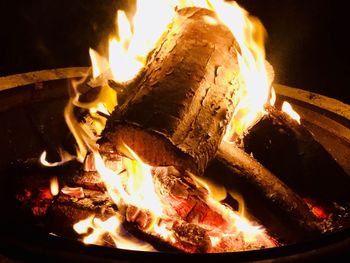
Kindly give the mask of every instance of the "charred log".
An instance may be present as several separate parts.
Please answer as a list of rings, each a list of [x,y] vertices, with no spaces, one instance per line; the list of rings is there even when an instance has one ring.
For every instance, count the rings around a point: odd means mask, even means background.
[[[102,219],[106,219],[115,214],[117,208],[108,195],[102,192],[84,189],[84,198],[72,198],[71,196],[60,193],[58,197],[54,201],[48,210],[46,215],[48,224],[52,231],[57,234],[68,237],[78,237],[73,228],[73,225],[81,220],[85,219],[90,216],[95,215]]]
[[[216,158],[209,164],[206,175],[242,195],[246,209],[264,225],[266,226],[270,233],[274,233],[278,237],[280,241],[289,243],[303,240],[317,235],[324,231],[322,224],[312,213],[305,202],[286,185],[265,168],[253,158],[235,145],[222,142],[220,146]]]
[[[299,124],[285,113],[274,108],[269,108],[268,113],[256,124],[250,129],[243,139],[245,151],[252,154],[261,163],[295,191],[302,196],[328,202],[349,200],[350,194],[350,177],[326,150],[302,124]]]
[[[205,9],[195,8],[180,9],[172,22],[170,29],[161,39],[157,47],[149,57],[143,76],[134,89],[134,92],[120,108],[117,107],[109,120],[100,140],[100,151],[106,153],[112,153],[116,152],[125,154],[124,143],[130,147],[144,161],[154,166],[164,166],[173,165],[179,167],[185,167],[195,172],[202,173],[210,159],[214,156],[236,103],[233,99],[238,86],[238,65],[236,55],[237,45],[230,31],[219,21],[214,12]],[[216,23],[209,22],[208,17]]]

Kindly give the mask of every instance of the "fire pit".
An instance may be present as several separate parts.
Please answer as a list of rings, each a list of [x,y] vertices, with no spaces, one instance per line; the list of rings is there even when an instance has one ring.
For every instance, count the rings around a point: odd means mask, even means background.
[[[237,5],[218,1],[197,3],[196,7],[183,2],[174,9],[165,6],[162,26],[151,38],[141,30],[140,24],[149,14],[140,0],[133,35],[124,13],[118,12],[119,39],[110,40],[109,61],[91,49],[92,69],[62,69],[17,75],[2,79],[4,123],[3,163],[3,184],[2,198],[9,216],[4,217],[4,224],[16,226],[21,232],[20,236],[13,230],[5,230],[8,252],[37,233],[36,243],[43,239],[61,244],[62,250],[74,257],[60,242],[78,239],[85,243],[119,248],[110,253],[121,253],[121,258],[147,256],[156,259],[164,255],[155,251],[174,253],[178,259],[185,256],[181,252],[196,253],[199,257],[206,253],[257,260],[300,253],[307,257],[315,249],[320,249],[320,254],[328,252],[329,242],[338,249],[348,245],[350,168],[347,159],[349,151],[349,118],[346,114],[348,106],[327,98],[277,85],[272,88],[274,71],[264,57],[262,25]],[[121,249],[138,250],[143,252],[126,252]],[[34,246],[32,253],[36,254],[39,248]],[[142,48],[137,43],[151,44]],[[89,247],[96,251],[105,248]]]
[[[62,113],[68,98],[67,88],[70,84],[71,80],[80,78],[88,72],[89,68],[68,68],[29,73],[6,77],[1,79],[2,130],[3,134],[10,133],[12,140],[7,136],[2,136],[2,169],[1,178],[2,182],[1,197],[6,213],[1,219],[7,227],[2,229],[1,242],[4,254],[18,259],[54,257],[73,260],[96,260],[105,259],[128,260],[132,261],[145,259],[162,260],[167,257],[168,253],[146,252],[141,252],[90,245],[87,246],[77,241],[49,234],[46,227],[38,224],[22,211],[18,210],[18,206],[13,195],[18,189],[11,188],[16,177],[28,176],[39,171],[45,171],[48,182],[52,176],[57,176],[70,167],[42,168],[35,167],[39,156],[44,150],[53,149],[57,146],[67,144],[71,138],[66,138],[69,131],[65,124]],[[315,133],[316,137],[332,154],[346,171],[349,172],[347,157],[350,150],[349,143],[349,118],[347,114],[349,106],[329,98],[297,89],[275,84],[278,101],[287,99],[299,113],[308,129]],[[271,249],[256,250],[252,251],[218,254],[212,256],[241,260],[260,260],[276,258],[285,259],[314,259],[342,254],[346,255],[349,244],[349,229],[344,219],[344,226],[341,230],[334,233],[322,235],[313,240],[303,241]],[[186,255],[170,253],[180,261]],[[51,151],[52,159],[58,158]],[[25,130],[26,137],[22,136]],[[62,123],[61,127],[56,125]],[[55,118],[55,122],[50,121]]]

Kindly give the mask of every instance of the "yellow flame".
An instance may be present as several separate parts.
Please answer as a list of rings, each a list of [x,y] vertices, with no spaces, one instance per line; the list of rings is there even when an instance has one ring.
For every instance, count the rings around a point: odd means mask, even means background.
[[[217,201],[210,196],[206,201],[212,209],[217,208],[217,211],[224,217],[226,222],[232,222],[231,230],[224,233],[230,235],[240,233],[244,236],[244,241],[249,242],[253,242],[259,236],[264,234],[265,229],[260,226],[253,225],[247,218],[235,212],[231,209]]]
[[[109,65],[107,59],[102,56],[96,51],[90,48],[89,50],[89,54],[92,66],[93,79],[94,78],[96,78],[109,69]]]
[[[264,48],[265,30],[261,23],[257,18],[249,16],[248,12],[240,7],[235,2],[229,3],[217,0],[210,2],[221,20],[230,29],[236,40],[241,50],[237,50],[238,56],[238,60],[240,71],[240,88],[238,92],[235,96],[239,97],[239,102],[236,108],[229,128],[225,137],[228,141],[234,133],[240,135],[265,114],[264,106],[268,99],[270,91],[265,64],[265,52]]]
[[[282,111],[288,114],[292,119],[296,120],[299,124],[301,123],[300,119],[301,119],[299,114],[295,111],[291,105],[291,104],[286,101],[284,101],[282,105]]]
[[[275,90],[272,86],[271,91],[270,101],[269,101],[271,106],[274,106],[276,101],[277,96],[276,95],[276,94]]]
[[[201,177],[193,175],[190,175],[197,184],[198,185],[206,189],[211,197],[213,197],[215,200],[220,201],[224,200],[227,196],[227,192],[225,187],[214,182],[208,178],[206,177]]]
[[[137,3],[137,10],[133,19],[134,31],[132,32],[130,24],[125,13],[119,10],[117,14],[117,25],[118,37],[112,37],[109,43],[109,65],[115,81],[120,82],[124,82],[132,79],[135,77],[145,64],[148,53],[154,48],[155,44],[163,33],[174,15],[174,6],[171,1],[157,0],[150,1],[140,0]],[[155,10],[162,10],[155,15]]]
[[[56,162],[49,162],[46,160],[47,156],[47,152],[45,151],[43,151],[39,158],[40,163],[44,166],[48,167],[52,167],[59,166],[69,161],[76,159],[76,156],[74,156],[60,148],[58,149],[61,160],[62,161]]]
[[[123,249],[135,250],[146,251],[156,251],[152,246],[133,237],[129,235],[125,235],[126,232],[123,228],[121,224],[123,220],[120,216],[116,215],[110,217],[104,221],[98,218],[91,216],[85,219],[80,221],[73,225],[73,229],[79,234],[86,234],[90,230],[92,230],[91,233],[84,237],[83,242],[86,244],[102,244],[107,241],[103,239],[107,233],[112,239],[114,243],[115,247]]]
[[[96,169],[105,183],[109,194],[115,203],[120,205],[122,200],[126,204],[135,206],[149,211],[158,216],[162,215],[162,205],[155,191],[151,173],[151,167],[138,160],[133,160],[123,157],[122,160],[127,173],[127,183],[122,182],[122,177],[120,176],[114,171],[105,166],[104,162],[101,156],[96,152],[94,154]]]
[[[92,221],[94,217],[95,216],[90,216],[85,219],[78,222],[73,225],[73,229],[79,234],[83,234],[87,233]]]
[[[84,84],[86,80],[85,78],[79,81],[73,82],[72,81],[73,93],[68,102],[64,111],[65,120],[77,143],[77,159],[82,163],[88,151],[96,151],[97,147],[96,142],[106,123],[106,118],[98,113],[102,113],[105,115],[110,115],[117,103],[117,99],[116,92],[106,84],[101,86],[98,95],[93,101],[85,102],[81,102],[79,99],[82,94],[78,90],[79,86]],[[78,120],[74,113],[75,106],[76,107],[89,110],[90,114],[89,117],[90,121],[85,123]]]
[[[58,195],[59,191],[59,184],[58,180],[56,176],[55,176],[51,178],[50,183],[50,191],[53,196],[54,196]]]

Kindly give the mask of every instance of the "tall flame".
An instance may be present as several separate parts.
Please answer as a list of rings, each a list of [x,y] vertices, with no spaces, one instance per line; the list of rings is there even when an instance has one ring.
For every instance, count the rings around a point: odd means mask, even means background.
[[[240,85],[239,94],[235,94],[239,99],[239,103],[236,108],[229,128],[225,137],[228,141],[234,133],[240,135],[263,115],[265,114],[264,107],[268,99],[270,93],[270,89],[266,71],[264,43],[265,35],[265,31],[263,26],[257,18],[249,16],[246,10],[239,7],[237,3],[227,3],[223,1],[211,1],[211,4],[217,13],[219,17],[231,31],[239,45],[238,60],[240,71]]]
[[[153,1],[139,0],[137,3],[137,10],[133,19],[133,25],[134,31],[132,32],[131,25],[128,20],[126,14],[122,11],[118,11],[117,16],[117,25],[119,36],[111,38],[109,45],[109,61],[111,70],[115,81],[122,82],[127,81],[135,77],[140,70],[144,66],[148,54],[154,47],[163,32],[165,32],[167,27],[174,15],[174,1],[154,0]],[[155,10],[161,10],[161,12],[157,12],[157,15],[154,14]]]

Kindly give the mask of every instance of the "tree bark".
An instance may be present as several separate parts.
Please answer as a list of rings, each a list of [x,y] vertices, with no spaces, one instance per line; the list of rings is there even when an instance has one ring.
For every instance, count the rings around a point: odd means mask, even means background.
[[[99,143],[101,152],[108,153],[120,153],[128,155],[125,151],[124,143],[130,147],[144,162],[154,166],[167,166],[171,165],[188,169],[201,174],[204,170],[209,160],[213,158],[225,131],[226,126],[237,102],[234,94],[239,87],[238,82],[239,71],[236,53],[238,48],[234,38],[228,28],[219,21],[213,11],[199,8],[186,8],[180,10],[172,22],[169,31],[165,33],[150,56],[141,78],[126,102],[119,108],[117,107],[108,121]]]

